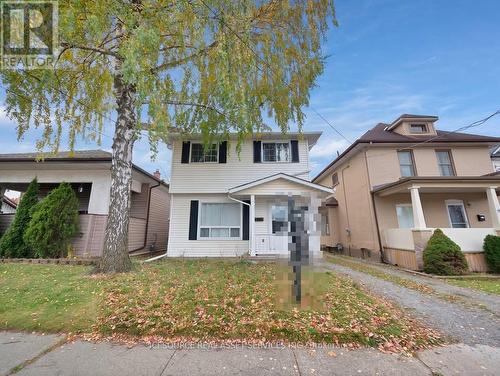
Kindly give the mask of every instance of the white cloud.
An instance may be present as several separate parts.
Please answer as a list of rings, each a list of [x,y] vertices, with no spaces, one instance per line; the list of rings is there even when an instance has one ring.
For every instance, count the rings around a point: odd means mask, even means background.
[[[315,159],[324,158],[328,158],[333,159],[337,156],[337,152],[341,152],[347,148],[350,144],[345,140],[341,139],[341,140],[330,138],[323,138],[325,139],[320,139],[318,143],[311,149],[310,154],[310,158]]]

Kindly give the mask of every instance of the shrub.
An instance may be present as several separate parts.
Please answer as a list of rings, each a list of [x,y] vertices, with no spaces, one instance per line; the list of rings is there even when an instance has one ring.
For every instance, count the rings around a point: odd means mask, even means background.
[[[428,242],[423,254],[424,270],[427,273],[441,275],[458,275],[465,274],[468,270],[468,265],[466,259],[459,246],[444,234],[441,229],[436,229]]]
[[[78,200],[73,190],[69,184],[63,182],[57,188],[53,190],[40,202],[36,205],[29,225],[24,235],[24,240],[34,248],[36,257],[49,258],[64,257],[67,253],[72,237],[78,232]]]
[[[33,208],[37,204],[38,200],[39,187],[36,177],[30,183],[26,191],[22,196],[16,211],[14,219],[9,228],[0,240],[0,257],[15,258],[34,258],[34,250],[24,241],[23,236],[30,222]]]
[[[500,236],[487,235],[484,240],[483,248],[485,255],[486,261],[492,272],[496,273],[500,273]]]

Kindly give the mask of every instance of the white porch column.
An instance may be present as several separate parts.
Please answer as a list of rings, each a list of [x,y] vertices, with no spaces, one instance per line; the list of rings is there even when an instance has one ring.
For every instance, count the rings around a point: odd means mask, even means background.
[[[420,198],[419,191],[419,186],[413,186],[409,188],[411,193],[411,197],[412,207],[414,222],[414,229],[425,229],[427,228]]]
[[[250,198],[249,222],[249,229],[250,249],[250,253],[253,257],[255,254],[255,195],[251,195]]]
[[[489,209],[492,220],[493,227],[498,231],[496,232],[500,231],[500,206],[496,192],[497,187],[493,186],[488,188],[487,188],[486,192],[487,196]]]

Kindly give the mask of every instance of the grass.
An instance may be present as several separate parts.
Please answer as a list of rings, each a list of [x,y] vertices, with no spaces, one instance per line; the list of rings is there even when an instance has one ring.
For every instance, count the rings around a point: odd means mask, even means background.
[[[462,279],[446,279],[446,282],[457,286],[469,288],[473,289],[478,290],[492,294],[500,295],[500,279],[496,279],[476,278],[478,279],[470,278]]]
[[[350,279],[332,273],[304,272],[303,303],[300,307],[291,303],[289,269],[276,264],[255,264],[243,261],[239,262],[214,260],[168,260],[154,264],[137,265],[134,272],[112,276],[88,276],[89,268],[77,266],[5,264],[0,265],[0,328],[31,330],[49,332],[66,331],[98,336],[123,337],[167,342],[188,341],[261,343],[265,342],[330,343],[349,346],[372,346],[391,351],[411,351],[441,342],[439,334],[423,326],[386,301],[369,295]]]
[[[101,283],[84,275],[89,271],[89,267],[79,266],[0,264],[0,328],[12,328],[29,331],[33,330],[55,332],[88,331],[97,319],[98,307],[98,295],[101,290]]]

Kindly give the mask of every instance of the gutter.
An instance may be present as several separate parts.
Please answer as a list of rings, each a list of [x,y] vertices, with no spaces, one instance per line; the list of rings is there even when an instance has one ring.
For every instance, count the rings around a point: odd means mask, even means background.
[[[146,220],[146,225],[145,229],[143,245],[137,248],[130,251],[129,252],[129,253],[133,252],[138,251],[145,248],[147,243],[147,239],[149,223],[149,218],[151,202],[151,193],[154,188],[156,188],[161,185],[161,183],[157,183],[157,185],[151,186],[149,188],[148,202]]]

